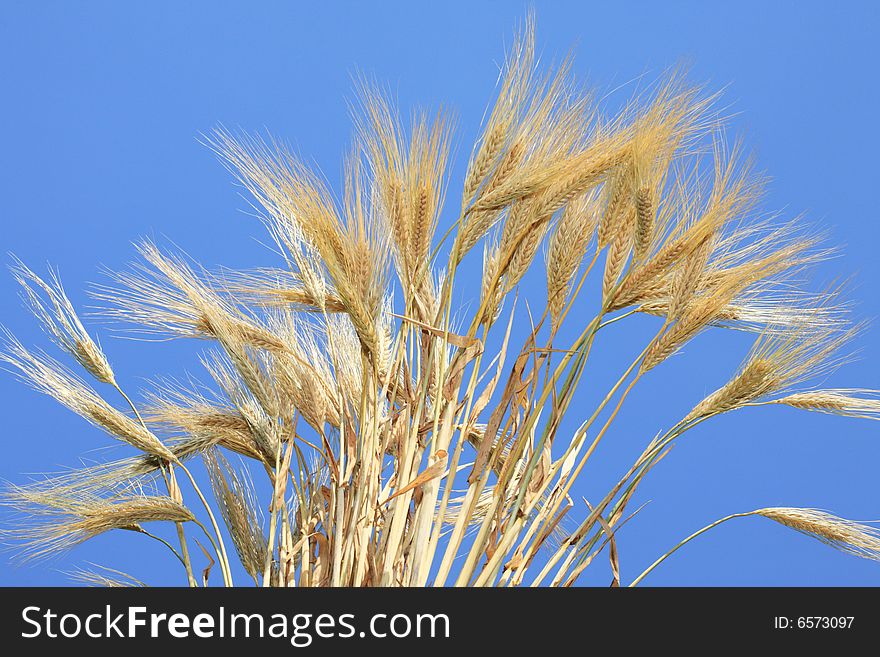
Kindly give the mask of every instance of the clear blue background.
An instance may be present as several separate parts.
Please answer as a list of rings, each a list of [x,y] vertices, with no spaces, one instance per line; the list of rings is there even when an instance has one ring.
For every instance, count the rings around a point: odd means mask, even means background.
[[[361,71],[389,84],[403,107],[445,105],[457,112],[460,127],[453,190],[494,87],[498,63],[528,5],[522,2],[7,2],[0,8],[0,129],[0,221],[3,251],[12,251],[36,268],[48,261],[59,267],[70,295],[80,306],[90,303],[83,291],[89,282],[102,280],[98,266],[120,269],[133,257],[131,242],[144,235],[172,240],[206,265],[251,266],[275,262],[259,241],[265,238],[227,174],[195,137],[219,123],[270,132],[291,142],[336,182],[351,133],[346,106],[353,74]],[[827,281],[856,272],[857,316],[872,318],[880,311],[878,258],[876,34],[880,25],[876,3],[760,2],[537,2],[538,41],[548,59],[576,48],[575,72],[605,91],[683,61],[691,64],[691,79],[725,90],[734,132],[743,133],[773,180],[766,206],[806,214],[846,249],[819,269],[818,278]],[[639,500],[652,502],[618,535],[624,580],[629,580],[682,536],[725,514],[771,505],[818,506],[853,519],[880,518],[880,439],[876,424],[779,409],[754,409],[708,423],[685,438],[643,486]],[[880,564],[849,557],[762,519],[745,519],[714,530],[672,558],[645,583],[701,585],[880,585]],[[747,348],[750,337],[717,331],[701,336],[680,356],[646,377],[588,469],[579,493],[596,500],[657,430],[674,422],[706,393],[721,384]],[[110,442],[70,413],[6,375],[0,377],[1,439],[0,477],[22,482],[24,474],[75,465],[80,457],[103,458],[95,449]],[[0,585],[65,583],[63,572],[90,560],[129,571],[152,583],[180,583],[177,571],[161,550],[137,536],[104,537],[46,566],[0,565]],[[198,369],[190,347],[182,343],[144,344],[114,339],[99,331],[125,386],[135,391],[152,376]],[[639,318],[602,337],[589,372],[620,372],[621,356],[637,352],[653,324]],[[836,385],[879,387],[880,327],[873,327],[856,343],[861,359],[830,379]],[[11,277],[0,276],[0,320],[28,344],[46,343],[19,302]],[[584,582],[608,584],[604,562]]]

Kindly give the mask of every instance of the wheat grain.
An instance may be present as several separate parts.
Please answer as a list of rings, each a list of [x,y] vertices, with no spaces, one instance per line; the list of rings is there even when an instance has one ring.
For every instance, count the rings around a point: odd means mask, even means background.
[[[861,327],[851,323],[839,289],[816,292],[802,283],[810,268],[831,254],[801,220],[783,222],[760,207],[765,180],[727,139],[712,107],[714,98],[673,71],[611,113],[575,80],[571,58],[545,70],[537,55],[531,15],[501,66],[498,91],[464,171],[459,207],[448,208],[454,125],[446,112],[417,111],[405,122],[390,96],[373,83],[359,82],[353,144],[343,162],[340,192],[279,141],[219,129],[202,138],[249,193],[252,208],[273,241],[278,262],[253,269],[211,271],[146,241],[138,247],[142,261],[93,290],[107,316],[144,337],[200,337],[200,362],[209,378],[152,382],[142,408],[122,392],[107,358],[80,320],[54,272],[45,281],[17,260],[12,268],[24,298],[49,336],[96,380],[117,387],[133,413],[121,412],[58,362],[6,335],[2,359],[26,381],[141,453],[56,473],[7,489],[6,502],[36,521],[17,537],[26,556],[50,556],[113,528],[158,541],[181,563],[190,586],[211,584],[211,568],[196,581],[185,527],[192,523],[209,538],[204,550],[228,586],[234,582],[223,536],[230,537],[243,570],[260,586],[522,585],[572,585],[608,548],[611,577],[620,583],[621,527],[644,479],[684,434],[705,421],[742,409],[779,405],[851,417],[880,419],[877,390],[814,387],[846,358],[842,350]],[[754,330],[759,336],[735,372],[680,420],[648,441],[624,475],[579,517],[570,493],[584,468],[602,455],[599,442],[623,439],[618,420],[641,379],[663,375],[659,365],[709,328]],[[634,581],[634,585],[684,544],[730,518],[761,515],[849,552],[877,559],[879,545],[875,529],[810,509],[771,508],[724,517],[683,540]],[[592,352],[608,344],[596,339],[638,311],[657,334],[626,357],[621,374],[596,405],[586,406],[595,376]],[[74,573],[83,582],[110,586],[142,583],[110,569]],[[545,244],[546,304],[531,299],[538,254]],[[154,520],[176,525],[179,549],[141,526]],[[203,461],[214,501],[207,500],[190,469]],[[466,258],[482,242],[483,264],[478,282]],[[504,308],[511,310],[500,346],[497,322]],[[169,495],[149,492],[162,482]],[[604,251],[604,270],[592,271]]]

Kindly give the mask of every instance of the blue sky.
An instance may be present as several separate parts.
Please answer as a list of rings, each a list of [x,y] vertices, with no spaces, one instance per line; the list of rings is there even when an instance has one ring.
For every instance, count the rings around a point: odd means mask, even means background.
[[[252,131],[266,130],[288,141],[336,182],[352,134],[346,103],[352,99],[352,76],[362,72],[388,85],[405,111],[417,105],[451,108],[459,125],[453,183],[460,182],[463,165],[495,83],[498,62],[528,6],[536,7],[539,44],[547,59],[558,59],[575,47],[575,74],[605,92],[681,62],[690,64],[690,80],[724,92],[732,134],[742,134],[772,181],[765,205],[791,216],[803,213],[844,249],[816,271],[818,282],[854,275],[855,314],[871,320],[880,312],[876,189],[878,140],[875,39],[880,15],[876,3],[762,2],[467,2],[150,2],[4,2],[0,11],[0,58],[4,63],[0,121],[5,133],[0,156],[0,246],[36,268],[48,262],[59,267],[69,294],[82,308],[88,283],[103,280],[100,269],[120,269],[133,258],[132,241],[148,236],[176,244],[207,265],[252,267],[274,261],[261,243],[264,236],[223,168],[196,137],[219,123]],[[678,540],[724,514],[766,506],[816,506],[859,521],[880,518],[880,492],[875,478],[880,450],[876,423],[800,413],[781,409],[756,409],[722,418],[688,434],[642,487],[640,501],[651,502],[619,535],[624,580],[630,579]],[[880,585],[880,565],[839,553],[767,521],[745,518],[710,532],[668,561],[645,583],[701,585]],[[613,439],[606,441],[585,473],[581,493],[593,500],[655,431],[674,422],[736,366],[750,342],[747,336],[714,331],[701,336],[682,354],[646,378],[625,407]],[[23,474],[75,465],[81,457],[102,459],[107,440],[71,414],[5,375],[0,378],[4,440],[0,477],[22,482]],[[154,564],[163,553],[133,536],[101,538],[48,565],[13,567],[2,554],[0,585],[65,583],[64,572],[91,560],[129,571],[153,583],[178,583]],[[182,343],[144,344],[114,339],[98,331],[124,386],[136,391],[157,374],[179,374],[197,367],[191,347]],[[859,359],[828,379],[836,386],[880,387],[880,327],[873,325],[855,343]],[[45,344],[9,276],[0,276],[0,321],[28,344]],[[612,369],[615,354],[627,353],[650,326],[638,319],[622,325],[598,347],[592,367]],[[605,569],[584,583],[608,584]]]

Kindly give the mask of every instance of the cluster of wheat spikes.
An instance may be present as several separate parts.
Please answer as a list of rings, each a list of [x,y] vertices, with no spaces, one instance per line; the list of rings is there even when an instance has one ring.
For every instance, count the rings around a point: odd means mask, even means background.
[[[200,338],[213,342],[201,361],[215,385],[160,383],[139,408],[124,393],[105,354],[81,323],[55,275],[44,281],[19,261],[12,267],[25,297],[49,335],[95,380],[123,400],[123,412],[61,363],[6,334],[3,358],[29,383],[140,453],[8,488],[6,502],[29,515],[26,529],[12,532],[26,556],[43,557],[115,528],[161,541],[179,562],[191,586],[207,585],[215,562],[225,585],[233,584],[232,554],[258,586],[573,585],[598,554],[609,554],[614,586],[621,582],[615,534],[641,481],[685,432],[712,417],[743,407],[770,403],[877,420],[880,403],[874,390],[804,390],[804,385],[840,362],[839,350],[853,334],[836,291],[808,295],[796,286],[799,273],[826,253],[796,224],[755,217],[761,182],[733,149],[725,149],[712,101],[673,73],[610,119],[573,83],[567,66],[539,74],[530,19],[503,64],[498,94],[468,163],[455,222],[439,237],[451,133],[447,117],[417,114],[406,128],[386,96],[363,84],[355,147],[346,162],[344,191],[338,203],[322,180],[280,144],[217,131],[206,139],[251,194],[285,262],[284,268],[210,274],[147,243],[139,248],[144,262],[95,292],[110,317],[162,335]],[[755,331],[756,343],[732,378],[653,440],[601,500],[582,506],[569,493],[635,385],[709,326]],[[588,417],[572,432],[563,421],[576,395],[596,334],[635,312],[655,316],[658,329]],[[682,541],[632,584],[691,538],[732,517],[762,516],[865,558],[880,559],[880,539],[874,529],[812,509],[770,508],[728,516]],[[517,285],[532,267],[546,270],[546,300],[541,316],[516,308]],[[482,247],[481,287],[455,279],[467,253]],[[141,583],[116,570],[77,573],[84,582],[127,585]],[[212,501],[188,469],[194,456],[203,458]],[[143,528],[152,521],[172,523],[177,535],[168,540]],[[578,298],[597,263],[595,304]],[[467,307],[453,306],[455,282],[467,293],[480,299]],[[529,327],[522,345],[510,339],[515,322]],[[572,343],[556,344],[566,321],[577,336]],[[223,454],[236,453],[234,467]]]

